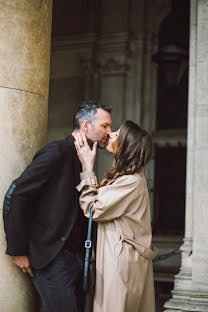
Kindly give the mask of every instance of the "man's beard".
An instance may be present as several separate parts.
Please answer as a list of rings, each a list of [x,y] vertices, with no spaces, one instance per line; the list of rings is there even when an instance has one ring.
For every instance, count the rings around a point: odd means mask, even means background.
[[[100,149],[104,149],[108,144],[108,142],[109,138],[107,138],[105,143],[100,142],[102,141],[97,141],[97,147]],[[90,139],[87,139],[88,143],[91,149],[93,146],[93,145],[96,141],[97,140],[94,141]]]

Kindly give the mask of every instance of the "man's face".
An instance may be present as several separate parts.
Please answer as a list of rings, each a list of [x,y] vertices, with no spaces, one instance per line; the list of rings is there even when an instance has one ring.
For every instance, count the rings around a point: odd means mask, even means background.
[[[108,112],[100,108],[98,108],[95,116],[93,124],[89,124],[89,126],[87,136],[88,140],[93,142],[97,141],[98,142],[98,146],[99,148],[103,148],[107,145],[109,137],[109,135],[111,132],[111,125],[112,123],[110,115]]]

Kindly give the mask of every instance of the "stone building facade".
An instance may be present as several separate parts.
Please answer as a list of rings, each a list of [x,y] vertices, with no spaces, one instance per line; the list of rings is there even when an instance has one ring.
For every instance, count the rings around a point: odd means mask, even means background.
[[[76,108],[83,99],[94,99],[112,106],[113,129],[117,129],[123,120],[132,119],[152,133],[154,144],[154,157],[145,173],[147,178],[151,202],[153,234],[154,243],[159,247],[160,255],[167,254],[171,255],[154,263],[155,276],[157,311],[208,311],[208,229],[207,225],[208,205],[208,167],[206,163],[208,150],[208,0],[202,0],[72,0],[18,0],[0,0],[0,23],[2,31],[0,37],[0,141],[1,145],[0,160],[0,199],[1,203],[11,180],[18,176],[29,162],[36,150],[49,141],[67,136],[72,131],[72,117]],[[1,220],[0,235],[1,246],[0,251],[0,312],[39,312],[39,302],[28,277],[23,275],[12,263],[11,259],[5,255],[5,236]],[[97,154],[96,169],[99,178],[110,166],[113,158],[103,151]]]

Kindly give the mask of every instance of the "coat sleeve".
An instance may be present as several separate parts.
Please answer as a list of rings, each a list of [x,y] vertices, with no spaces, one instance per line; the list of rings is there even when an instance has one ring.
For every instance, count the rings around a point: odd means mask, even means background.
[[[3,211],[4,228],[6,235],[7,247],[6,254],[13,256],[18,256],[27,255],[28,253],[29,227],[33,216],[33,212],[31,208],[31,202],[37,199],[43,190],[43,188],[50,178],[54,171],[57,165],[57,161],[60,157],[60,153],[56,141],[47,145],[36,154],[31,163],[24,171],[19,178],[13,181],[4,198]]]
[[[82,192],[80,196],[80,206],[84,213],[86,217],[89,217],[89,211],[91,206],[93,206],[93,220],[99,222],[103,222],[112,220],[118,218],[124,214],[133,200],[138,197],[138,191],[137,184],[135,179],[133,175],[123,176],[118,178],[111,184],[98,188],[97,180],[93,173],[85,173],[84,177],[81,173],[81,184],[77,187],[80,192],[82,188]]]

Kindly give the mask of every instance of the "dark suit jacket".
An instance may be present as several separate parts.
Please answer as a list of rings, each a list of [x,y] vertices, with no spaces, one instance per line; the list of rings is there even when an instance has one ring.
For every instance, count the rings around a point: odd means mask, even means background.
[[[39,269],[45,267],[56,256],[63,246],[69,236],[77,217],[79,206],[79,195],[76,187],[80,181],[80,172],[81,168],[74,145],[73,139],[71,136],[63,140],[57,141],[50,143],[36,153],[31,163],[25,170],[20,177],[15,180],[10,187],[5,197],[3,210],[4,224],[6,234],[7,246],[6,254],[14,256],[30,255],[29,256],[32,267]]]

